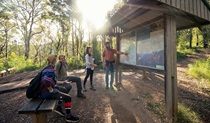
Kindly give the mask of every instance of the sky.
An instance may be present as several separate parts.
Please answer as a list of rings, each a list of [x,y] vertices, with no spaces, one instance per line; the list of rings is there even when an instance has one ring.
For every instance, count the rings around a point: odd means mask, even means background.
[[[78,0],[77,4],[79,8],[79,9],[83,15],[84,18],[93,24],[94,24],[97,29],[98,29],[105,23],[106,19],[106,15],[108,11],[113,9],[114,6],[117,1],[118,0]]]

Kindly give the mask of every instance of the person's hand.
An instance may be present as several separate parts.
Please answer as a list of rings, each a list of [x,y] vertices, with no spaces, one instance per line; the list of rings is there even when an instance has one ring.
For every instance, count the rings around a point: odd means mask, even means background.
[[[49,92],[53,92],[53,88],[51,86],[49,87],[48,88]]]
[[[97,67],[99,65],[95,64],[94,63],[94,67]]]
[[[68,80],[66,80],[64,81],[63,82],[64,85],[69,83]]]

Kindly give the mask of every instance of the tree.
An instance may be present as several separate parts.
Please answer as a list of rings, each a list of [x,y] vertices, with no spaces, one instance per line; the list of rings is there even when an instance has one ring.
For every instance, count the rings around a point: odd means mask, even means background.
[[[41,20],[41,15],[46,5],[43,1],[32,0],[28,1],[22,0],[11,0],[11,1],[7,3],[9,3],[11,4],[8,6],[12,6],[13,10],[14,14],[15,12],[15,17],[14,19],[18,27],[19,28],[17,28],[22,35],[25,45],[25,58],[28,59],[30,50],[30,42],[33,36],[42,32],[42,26],[37,27],[34,26],[39,22],[40,18]],[[35,27],[36,28],[36,32],[35,29]]]
[[[2,44],[0,44],[0,54],[3,58],[5,56],[6,58],[6,70],[8,70],[9,66],[8,63],[8,44],[10,35],[9,33],[12,28],[15,27],[14,23],[11,22],[11,20],[12,14],[10,13],[8,8],[4,6],[0,6],[4,8],[0,11],[0,31],[4,33],[0,33],[2,34],[2,39],[0,40],[4,40]],[[8,73],[8,71],[6,73],[6,77]],[[4,51],[5,49],[5,52],[3,52]],[[5,53],[5,55],[3,54]]]

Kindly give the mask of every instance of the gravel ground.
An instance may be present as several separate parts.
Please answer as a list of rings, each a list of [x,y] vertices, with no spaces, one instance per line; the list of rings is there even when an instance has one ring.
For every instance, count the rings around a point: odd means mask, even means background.
[[[92,91],[89,89],[85,94],[87,97],[87,99],[80,99],[76,97],[76,87],[73,83],[73,88],[70,93],[72,97],[72,113],[80,117],[80,123],[161,123],[165,123],[164,102],[164,75],[152,72],[148,73],[148,79],[142,79],[142,70],[132,70],[124,69],[122,77],[122,83],[117,89],[116,87],[114,91],[105,89],[104,74],[103,72],[95,71],[94,78],[94,84],[97,91]],[[189,57],[178,62],[177,69],[178,73],[178,98],[179,103],[182,103],[188,107],[197,114],[199,114],[201,120],[205,123],[210,123],[209,115],[210,117],[210,87],[203,82],[195,79],[189,76],[185,73],[187,65],[196,59],[207,57],[203,52],[196,55]],[[0,123],[31,123],[31,117],[27,115],[22,114],[18,114],[18,110],[26,104],[30,100],[25,97],[25,89],[22,89],[0,94]],[[61,117],[54,113],[49,113],[48,116],[49,123],[64,123],[66,118]],[[12,81],[19,80],[24,78],[28,75],[35,75],[37,72],[28,72],[26,73],[16,74],[9,76]],[[70,75],[74,75],[84,78],[84,72],[79,71],[77,72],[69,72]],[[2,79],[0,79],[0,84],[9,83],[3,79]],[[196,86],[198,82],[201,86]],[[89,83],[88,80],[87,87]]]

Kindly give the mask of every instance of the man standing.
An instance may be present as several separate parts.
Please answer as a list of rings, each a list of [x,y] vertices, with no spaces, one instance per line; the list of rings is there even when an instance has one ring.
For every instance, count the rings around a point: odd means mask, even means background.
[[[60,55],[59,58],[59,62],[57,63],[55,67],[55,71],[57,78],[58,81],[62,81],[66,80],[70,82],[75,82],[77,87],[77,97],[83,98],[87,98],[86,97],[82,92],[82,90],[81,79],[79,77],[73,76],[67,76],[67,71],[68,69],[67,64],[65,60],[65,56],[64,55]]]
[[[106,75],[105,79],[106,83],[106,89],[109,89],[108,83],[109,79],[109,70],[111,73],[110,88],[113,89],[114,73],[114,62],[115,64],[114,54],[120,54],[120,55],[122,54],[127,55],[127,53],[120,52],[114,49],[111,49],[110,44],[111,43],[107,42],[105,44],[106,49],[103,53],[102,56],[102,60],[103,64],[105,67]]]

